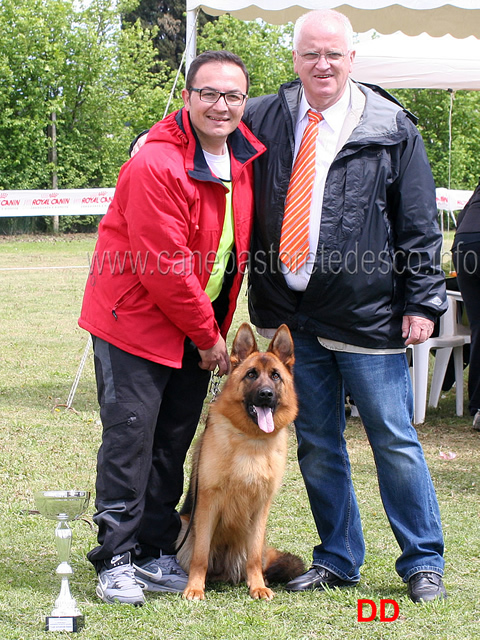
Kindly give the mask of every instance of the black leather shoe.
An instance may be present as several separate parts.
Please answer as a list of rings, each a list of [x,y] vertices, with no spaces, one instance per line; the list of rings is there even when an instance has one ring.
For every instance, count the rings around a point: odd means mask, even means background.
[[[319,566],[313,566],[310,570],[290,581],[285,585],[285,589],[291,592],[311,590],[325,590],[325,588],[339,588],[355,586],[358,582],[352,582],[343,580],[323,567]]]
[[[447,593],[443,583],[442,578],[439,574],[432,572],[418,572],[411,577],[408,582],[408,594],[411,600],[416,603],[423,601],[431,601],[435,599],[443,599],[447,597]]]

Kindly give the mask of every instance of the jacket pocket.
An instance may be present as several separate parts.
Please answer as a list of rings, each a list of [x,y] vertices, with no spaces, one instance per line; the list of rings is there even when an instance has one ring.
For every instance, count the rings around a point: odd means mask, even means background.
[[[117,318],[117,310],[131,300],[132,296],[133,296],[143,287],[142,282],[138,281],[127,289],[116,301],[112,309],[112,314],[116,320]]]
[[[143,403],[106,403],[101,406],[100,413],[103,426],[103,433],[102,444],[99,451],[97,469],[97,492],[101,500],[134,499],[141,493],[148,477],[150,466],[146,458],[145,445],[145,409]]]

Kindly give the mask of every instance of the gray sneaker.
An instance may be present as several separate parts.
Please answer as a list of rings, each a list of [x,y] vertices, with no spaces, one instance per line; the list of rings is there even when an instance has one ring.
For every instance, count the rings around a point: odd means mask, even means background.
[[[175,555],[162,555],[158,558],[149,558],[143,559],[134,563],[135,575],[137,581],[145,591],[164,592],[171,592],[178,593],[183,591],[187,585],[188,580],[188,576],[178,563]]]
[[[104,562],[104,565],[98,574],[98,583],[96,589],[97,596],[105,602],[111,604],[115,602],[130,604],[140,606],[144,604],[145,598],[141,587],[136,580],[130,553],[128,552],[115,556],[111,559]]]
[[[473,428],[476,430],[480,431],[480,408],[476,413],[473,420]]]

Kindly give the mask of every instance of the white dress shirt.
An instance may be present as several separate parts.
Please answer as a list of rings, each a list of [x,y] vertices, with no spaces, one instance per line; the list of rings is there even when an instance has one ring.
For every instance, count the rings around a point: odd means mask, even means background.
[[[313,266],[318,245],[324,189],[328,172],[337,152],[340,135],[350,107],[350,88],[349,83],[343,96],[332,106],[321,112],[323,119],[318,125],[318,134],[316,144],[315,177],[311,201],[309,231],[309,256],[305,264],[293,274],[282,262],[282,270],[289,288],[298,291],[304,291],[308,284]],[[308,123],[308,110],[312,108],[303,93],[299,107],[299,114],[295,130],[295,159],[299,151],[304,131]]]

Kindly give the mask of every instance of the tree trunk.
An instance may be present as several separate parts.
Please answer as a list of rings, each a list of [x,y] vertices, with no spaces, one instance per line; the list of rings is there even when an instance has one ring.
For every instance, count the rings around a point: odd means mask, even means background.
[[[58,189],[57,158],[56,133],[56,112],[52,112],[51,117],[51,123],[48,128],[48,136],[51,140],[51,143],[48,154],[48,160],[52,167],[52,189]],[[59,230],[59,216],[55,215],[53,218],[53,230],[54,234],[58,234]]]

